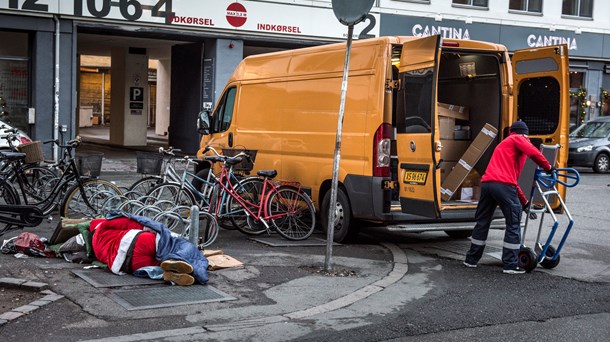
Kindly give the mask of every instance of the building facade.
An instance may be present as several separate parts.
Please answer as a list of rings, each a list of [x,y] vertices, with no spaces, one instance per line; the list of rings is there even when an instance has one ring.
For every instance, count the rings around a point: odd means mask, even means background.
[[[212,107],[234,69],[241,59],[251,54],[316,45],[346,40],[347,29],[334,17],[331,0],[268,0],[264,1],[230,0],[203,1],[199,0],[0,0],[0,117],[25,130],[36,139],[43,140],[59,137],[63,133],[74,137],[82,127],[101,124],[110,128],[110,143],[127,146],[146,145],[146,127],[154,126],[158,135],[168,135],[169,145],[194,153],[198,146],[198,136],[194,126],[198,111]],[[561,43],[568,44],[571,63],[572,119],[573,125],[590,118],[610,114],[610,37],[610,3],[598,0],[493,0],[376,0],[367,20],[355,26],[354,39],[362,39],[386,35],[426,35],[439,34],[446,38],[474,39],[504,44],[511,51]]]

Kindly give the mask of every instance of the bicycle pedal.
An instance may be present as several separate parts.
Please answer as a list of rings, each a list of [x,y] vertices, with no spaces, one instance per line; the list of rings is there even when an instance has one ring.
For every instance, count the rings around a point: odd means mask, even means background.
[[[53,221],[53,216],[51,215],[50,214],[47,218],[47,222],[50,223]]]

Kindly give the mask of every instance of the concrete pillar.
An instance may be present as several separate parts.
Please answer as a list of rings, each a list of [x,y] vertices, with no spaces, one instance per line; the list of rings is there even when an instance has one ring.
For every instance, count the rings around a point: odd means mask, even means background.
[[[113,48],[111,52],[111,62],[112,66],[111,79],[112,86],[111,93],[110,143],[125,146],[145,146],[147,141],[148,85],[148,55],[145,48]]]
[[[157,71],[157,78],[156,117],[155,133],[158,135],[165,136],[168,132],[170,112],[171,82],[171,58],[163,59],[158,60]]]

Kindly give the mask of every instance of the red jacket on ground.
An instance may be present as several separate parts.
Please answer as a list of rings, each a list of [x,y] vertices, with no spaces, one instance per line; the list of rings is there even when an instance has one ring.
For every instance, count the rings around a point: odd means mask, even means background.
[[[524,166],[527,157],[531,158],[535,163],[545,170],[549,170],[551,166],[542,154],[530,141],[525,135],[521,134],[512,133],[498,145],[493,152],[491,159],[483,176],[480,182],[496,182],[511,185],[516,187],[521,204],[524,205],[528,202],[526,197],[518,185],[518,178]]]
[[[156,233],[143,231],[144,225],[124,217],[111,220],[101,219],[96,219],[91,222],[90,227],[90,231],[94,232],[92,239],[92,245],[96,258],[101,262],[107,264],[109,269],[116,274],[124,274],[121,270],[127,258],[130,247],[135,243],[131,257],[131,270],[133,271],[145,266],[155,266],[161,263],[155,259],[156,247]]]

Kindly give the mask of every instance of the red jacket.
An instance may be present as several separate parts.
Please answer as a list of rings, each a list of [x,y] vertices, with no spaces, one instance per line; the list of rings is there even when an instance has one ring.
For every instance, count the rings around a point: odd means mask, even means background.
[[[127,253],[137,234],[141,232],[144,226],[127,218],[118,218],[112,220],[100,219],[96,219],[91,222],[90,231],[94,232],[92,240],[92,245],[96,258],[101,262],[107,264],[110,270],[116,274],[122,274],[121,269],[127,257]]]
[[[521,134],[512,133],[498,145],[493,152],[491,159],[483,176],[480,182],[494,182],[503,183],[517,187],[519,199],[522,205],[527,204],[527,199],[518,185],[518,178],[524,166],[527,157],[531,158],[538,165],[545,170],[549,170],[551,166],[542,154],[530,141],[525,135]]]

